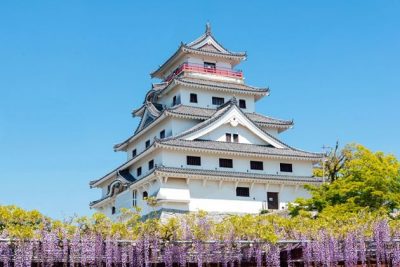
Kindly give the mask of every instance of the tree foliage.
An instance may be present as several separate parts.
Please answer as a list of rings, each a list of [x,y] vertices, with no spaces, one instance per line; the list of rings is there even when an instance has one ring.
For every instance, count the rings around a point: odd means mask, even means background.
[[[312,196],[308,199],[298,199],[291,207],[291,215],[298,215],[300,210],[324,212],[329,213],[349,212],[356,213],[362,210],[375,211],[382,211],[387,213],[391,213],[396,209],[400,208],[400,162],[392,155],[386,155],[381,152],[373,152],[361,145],[353,145],[348,146],[339,153],[333,152],[332,156],[328,158],[327,166],[332,182],[326,183],[319,187],[308,187]]]

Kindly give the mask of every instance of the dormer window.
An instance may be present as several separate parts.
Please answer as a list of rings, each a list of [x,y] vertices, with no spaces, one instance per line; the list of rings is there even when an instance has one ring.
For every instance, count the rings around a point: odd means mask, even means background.
[[[193,93],[191,93],[190,96],[190,103],[198,103],[197,96],[197,94]]]
[[[224,98],[216,97],[212,97],[212,104],[215,105],[219,105],[217,106],[224,104]]]
[[[239,102],[239,107],[245,109],[246,109],[246,100],[240,99]]]
[[[208,62],[204,62],[204,68],[208,69],[212,69],[215,70],[216,68],[216,63]]]

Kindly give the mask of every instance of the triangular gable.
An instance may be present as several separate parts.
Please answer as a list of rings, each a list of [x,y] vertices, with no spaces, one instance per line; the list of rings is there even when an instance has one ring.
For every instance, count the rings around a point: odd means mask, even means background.
[[[212,47],[215,48],[216,51],[223,53],[230,54],[230,52],[223,47],[215,40],[213,36],[209,34],[205,34],[204,36],[203,34],[203,38],[194,43],[189,44],[188,46],[194,49],[200,49]]]
[[[218,112],[211,118],[196,126],[182,134],[179,138],[187,140],[191,140],[200,139],[223,125],[229,123],[232,127],[236,127],[240,125],[246,128],[256,136],[267,143],[277,148],[285,148],[289,147],[274,137],[267,133],[259,127],[253,122],[235,105],[231,104],[230,106],[226,107]]]
[[[146,108],[144,112],[143,116],[138,127],[136,131],[137,132],[144,128],[144,127],[150,123],[154,120],[154,118],[151,114],[147,108]]]

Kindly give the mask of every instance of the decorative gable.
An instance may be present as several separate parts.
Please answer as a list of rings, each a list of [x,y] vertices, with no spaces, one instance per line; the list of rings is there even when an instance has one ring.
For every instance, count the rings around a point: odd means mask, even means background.
[[[232,129],[232,131],[245,133],[248,139],[259,142],[264,142],[264,145],[270,145],[276,148],[287,148],[287,145],[286,145],[263,130],[253,122],[237,107],[235,103],[231,103],[231,104],[223,108],[218,112],[216,112],[214,116],[190,129],[181,135],[180,138],[187,140],[205,139],[212,136],[215,133],[221,132],[221,130]],[[236,102],[234,98],[231,102]]]

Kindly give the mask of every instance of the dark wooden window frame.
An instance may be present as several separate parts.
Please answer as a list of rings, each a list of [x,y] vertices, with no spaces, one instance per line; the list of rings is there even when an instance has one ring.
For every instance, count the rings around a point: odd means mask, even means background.
[[[233,168],[233,159],[221,158],[219,158],[219,167],[226,168]]]
[[[231,135],[233,136],[233,142],[235,143],[239,143],[239,136],[240,135],[236,134]]]
[[[245,109],[246,109],[246,100],[242,99],[239,99],[239,107]]]
[[[250,197],[250,188],[248,187],[236,187],[236,196],[243,197]]]
[[[226,142],[232,142],[232,134],[231,133],[227,133],[225,134],[226,138]]]
[[[264,170],[264,168],[263,161],[250,161],[250,169],[253,170]]]
[[[161,132],[160,130],[160,139],[166,138],[165,137],[165,130],[164,128]]]
[[[196,166],[201,166],[201,157],[197,156],[187,156],[187,165]]]
[[[198,103],[198,101],[197,94],[194,93],[190,93],[190,103]]]
[[[215,105],[220,105],[224,104],[225,100],[224,98],[220,97],[212,97],[212,104]]]
[[[149,161],[148,164],[148,169],[150,170],[154,168],[154,160],[153,159]]]
[[[289,163],[280,163],[280,171],[283,172],[293,172],[293,164]]]

